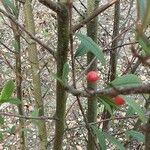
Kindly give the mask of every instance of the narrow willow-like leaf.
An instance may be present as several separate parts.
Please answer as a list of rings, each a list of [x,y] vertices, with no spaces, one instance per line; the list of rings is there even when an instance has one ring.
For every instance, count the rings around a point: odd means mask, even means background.
[[[147,4],[147,0],[137,0],[137,3],[138,7],[137,5],[138,10],[137,10],[139,14],[140,19],[143,21],[144,19],[144,17],[146,9]]]
[[[85,45],[81,42],[77,49],[75,53],[75,57],[82,56],[88,52],[88,50]]]
[[[114,146],[118,149],[116,150],[125,150],[125,148],[122,143],[115,138],[111,135],[107,133],[103,132],[103,133],[105,137],[111,144],[116,145]]]
[[[127,136],[128,137],[132,137],[132,138],[137,140],[139,142],[144,142],[145,140],[145,138],[143,134],[139,132],[132,130],[128,130],[130,131],[126,131],[125,133]]]
[[[9,9],[10,13],[11,13],[17,17],[18,18],[19,13],[17,8],[14,3],[13,0],[2,0],[3,5],[8,9]]]
[[[100,150],[107,150],[105,137],[102,131],[95,126],[96,125],[92,125],[89,127],[91,127],[94,133],[98,139],[100,148],[102,149]]]
[[[117,107],[113,102],[113,101],[105,96],[101,96],[97,98],[99,103],[102,103],[104,106],[108,111],[111,115],[113,118],[113,113],[112,109],[114,108],[118,108]]]
[[[140,45],[144,51],[147,57],[147,55],[150,55],[150,40],[143,34],[144,35],[139,35],[138,37],[138,41]]]
[[[21,100],[20,99],[11,97],[12,98],[7,99],[7,101],[3,101],[11,104],[13,104],[17,105],[22,104]]]
[[[76,57],[81,56],[84,54],[86,53],[84,52],[89,52],[93,53],[96,57],[102,64],[103,65],[105,66],[106,64],[106,60],[102,51],[94,41],[89,37],[82,34],[77,33],[76,35],[79,39],[80,40],[82,45],[78,47],[81,49],[78,49],[78,50],[75,55]]]
[[[5,84],[1,92],[0,98],[0,102],[2,102],[6,100],[7,101],[11,96],[14,90],[15,86],[14,82],[12,80],[8,80]]]
[[[144,18],[142,24],[142,30],[144,31],[146,29],[150,22],[150,0],[147,0],[146,10],[145,11]]]
[[[113,98],[111,98],[107,96],[99,96],[97,97],[101,99],[99,100],[102,100],[106,102],[108,104],[113,108],[118,108],[112,99]]]
[[[127,74],[129,75],[124,75],[120,77],[117,78],[111,82],[110,83],[107,87],[107,88],[116,87],[116,88],[119,87],[117,88],[122,87],[131,87],[138,86],[142,84],[142,82],[137,76],[132,74]]]
[[[123,97],[124,99],[129,106],[133,108],[132,109],[136,112],[143,123],[145,124],[147,119],[146,118],[143,110],[135,101],[124,96]]]

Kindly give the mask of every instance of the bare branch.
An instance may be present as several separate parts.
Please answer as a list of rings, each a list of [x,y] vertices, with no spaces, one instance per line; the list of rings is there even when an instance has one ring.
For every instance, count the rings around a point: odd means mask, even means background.
[[[111,2],[98,8],[88,17],[84,19],[78,24],[73,27],[73,32],[74,32],[82,27],[89,22],[98,15],[102,12],[104,11],[118,1],[119,0],[112,0]]]
[[[62,5],[59,4],[61,3],[54,2],[50,0],[40,0],[38,1],[47,7],[51,9],[55,12],[58,13],[62,12]]]
[[[0,115],[5,116],[13,117],[26,119],[30,119],[43,120],[58,120],[56,119],[58,118],[54,117],[41,116],[39,117],[32,117],[20,115],[16,115],[11,113],[1,112],[0,111]]]
[[[149,94],[150,92],[150,83],[148,84],[144,84],[139,86],[131,87],[115,88],[105,89],[101,89],[96,91],[90,90],[85,91],[84,89],[84,91],[78,90],[74,88],[71,86],[66,86],[66,90],[70,93],[71,93],[75,96],[87,97],[95,95],[104,96],[104,95],[111,96],[116,96],[120,94],[124,95],[135,94]]]
[[[121,120],[130,119],[134,119],[140,117],[137,115],[132,115],[134,116],[130,116],[118,117],[114,117],[106,119],[101,120],[96,122],[89,123],[89,125],[93,125],[105,122],[113,120]]]
[[[0,44],[4,46],[7,50],[15,54],[16,53],[18,52],[12,50],[5,44],[0,40]]]
[[[56,60],[56,52],[53,50],[40,40],[31,33],[26,30],[21,24],[17,22],[13,15],[9,14],[2,9],[0,7],[0,12],[5,16],[8,18],[14,23],[23,31],[28,35],[30,36],[32,40],[33,40],[39,44],[44,48],[52,55],[53,55],[53,56]]]

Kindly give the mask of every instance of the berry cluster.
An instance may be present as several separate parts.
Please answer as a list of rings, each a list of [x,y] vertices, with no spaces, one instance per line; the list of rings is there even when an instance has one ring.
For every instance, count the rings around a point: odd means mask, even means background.
[[[89,73],[88,71],[87,77],[87,81],[92,83],[96,83],[99,79],[100,78],[96,71],[90,71]],[[115,96],[117,97],[114,97],[113,102],[114,100],[114,103],[118,106],[124,105],[125,103],[125,101],[123,100],[124,99],[119,96]]]

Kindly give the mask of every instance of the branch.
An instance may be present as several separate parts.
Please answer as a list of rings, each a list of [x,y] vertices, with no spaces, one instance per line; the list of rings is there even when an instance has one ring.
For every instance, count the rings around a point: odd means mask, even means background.
[[[109,121],[114,120],[121,120],[130,119],[134,119],[140,117],[138,115],[134,115],[132,116],[118,117],[114,117],[106,119],[101,120],[96,122],[89,123],[89,125],[93,125],[98,124]]]
[[[51,9],[55,12],[58,13],[62,12],[62,5],[59,4],[61,3],[54,2],[50,0],[40,0],[38,1],[47,7]]]
[[[16,54],[16,51],[11,50],[11,49],[0,40],[0,44],[3,46],[9,51],[15,54]]]
[[[111,2],[98,8],[88,17],[84,19],[78,24],[73,27],[73,32],[77,31],[79,29],[89,22],[94,18],[100,14],[100,13],[104,11],[118,1],[119,0],[112,0]]]
[[[48,117],[44,116],[36,117],[32,117],[20,115],[16,115],[11,113],[0,112],[0,115],[5,116],[13,117],[26,119],[30,119],[43,120],[57,120],[57,118],[55,117]]]
[[[84,91],[78,90],[74,88],[71,86],[66,86],[66,90],[70,93],[71,93],[75,96],[87,97],[95,95],[104,96],[104,95],[107,96],[116,96],[120,94],[124,95],[135,94],[149,94],[150,92],[150,83],[148,84],[141,85],[139,86],[131,87],[117,88],[105,89],[95,90],[97,91],[89,90],[85,91],[84,89]]]
[[[29,32],[21,25],[17,22],[13,15],[9,14],[2,9],[0,7],[0,12],[5,16],[8,18],[19,27],[20,27],[21,30],[25,32],[25,33],[31,37],[31,39],[35,41],[43,47],[52,55],[53,55],[53,56],[56,60],[56,52],[49,47],[44,43],[32,34]]]

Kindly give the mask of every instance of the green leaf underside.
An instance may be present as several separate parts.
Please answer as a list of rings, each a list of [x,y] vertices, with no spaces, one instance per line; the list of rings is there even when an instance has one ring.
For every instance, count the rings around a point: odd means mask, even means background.
[[[97,98],[101,98],[99,99],[104,101],[114,108],[118,108],[112,100],[113,99],[107,96],[100,96]]]
[[[128,97],[123,97],[127,104],[131,107],[132,107],[132,108],[138,115],[141,121],[145,124],[147,119],[146,119],[143,109],[133,100],[126,98]]]
[[[0,102],[2,102],[3,100],[3,102],[8,100],[11,96],[14,90],[15,86],[14,82],[12,80],[8,80],[5,84],[1,92],[0,98]]]
[[[106,109],[111,115],[112,117],[113,115],[113,113],[111,107],[108,103],[101,99],[102,104],[104,105]]]
[[[79,33],[76,34],[76,35],[79,39],[81,42],[78,49],[77,50],[75,54],[76,57],[81,56],[88,52],[89,52],[93,53],[96,57],[102,64],[104,66],[106,66],[106,61],[104,55],[102,51],[94,41],[89,37]]]
[[[133,87],[138,86],[142,84],[142,82],[137,76],[132,74],[127,74],[129,75],[124,75],[122,76],[117,78],[111,82],[110,83],[107,87],[107,88],[116,87],[116,88],[119,87],[117,88],[122,87]]]
[[[19,13],[17,8],[14,3],[13,0],[2,0],[3,5],[8,9],[9,9],[10,12],[17,17],[18,17],[18,13]]]
[[[131,137],[139,142],[144,142],[145,140],[145,138],[143,134],[139,132],[132,130],[128,131],[125,132],[125,133],[127,137]]]
[[[109,112],[113,118],[113,113],[112,109],[114,108],[117,109],[118,108],[114,103],[111,98],[109,98],[105,96],[99,96],[98,98],[98,102],[102,103]]]
[[[142,29],[143,31],[147,28],[150,23],[150,1],[148,0],[147,0],[146,9],[144,10],[145,12],[144,13],[144,17],[142,21]]]
[[[91,125],[91,127],[94,133],[98,139],[100,148],[102,149],[100,150],[107,150],[105,137],[102,131],[95,126],[96,125]]]
[[[83,43],[81,41],[81,43],[78,47],[75,54],[75,57],[82,56],[88,52],[88,51]]]
[[[146,9],[147,4],[147,0],[138,0],[138,5],[140,16],[140,18],[143,22],[144,18],[144,17]]]

